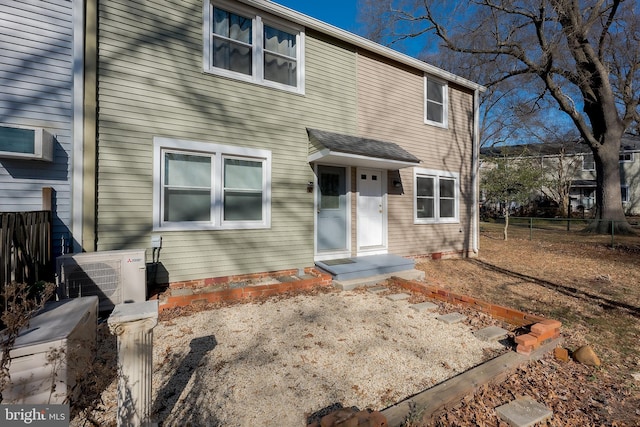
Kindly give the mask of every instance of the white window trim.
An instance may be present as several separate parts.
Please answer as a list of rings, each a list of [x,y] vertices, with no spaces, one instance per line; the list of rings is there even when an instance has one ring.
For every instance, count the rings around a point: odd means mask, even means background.
[[[174,138],[154,137],[153,166],[153,231],[221,230],[228,229],[262,229],[271,227],[271,151],[206,142],[175,139]],[[163,184],[164,152],[173,152],[198,155],[210,155],[212,160],[212,201],[215,205],[213,211],[212,221],[206,222],[187,221],[183,222],[163,222],[163,200],[162,196]],[[242,159],[263,161],[263,188],[262,221],[224,221],[222,203],[223,159],[228,157],[244,158]]]
[[[448,82],[425,74],[424,77],[424,123],[426,124],[444,128],[448,128],[448,114],[449,110],[448,89]],[[443,85],[443,121],[441,122],[432,121],[427,119],[428,89],[428,81],[430,80]]]
[[[622,201],[623,205],[629,202],[630,198],[629,190],[629,186],[627,185],[621,185],[621,193],[624,188],[626,191],[626,200],[623,196],[622,199]]]
[[[305,28],[245,6],[220,0],[204,0],[203,13],[203,68],[205,73],[212,74],[300,94],[305,94],[305,62],[304,58],[305,46]],[[252,18],[252,52],[253,56],[252,61],[253,66],[252,75],[247,75],[229,70],[213,67],[211,53],[212,15],[214,5],[230,12]],[[263,33],[265,24],[271,27],[279,29],[296,35],[297,83],[295,87],[264,79],[263,60]]]
[[[630,163],[634,162],[634,152],[623,152],[619,154],[621,155],[619,156],[629,156],[629,159],[627,160],[623,158],[623,159],[618,161],[621,163]]]
[[[595,169],[595,160],[593,154],[583,154],[582,157],[582,171],[594,171]],[[585,168],[585,159],[590,156],[591,158],[591,162],[593,163],[593,167],[591,168]]]
[[[413,185],[413,206],[414,224],[434,224],[459,223],[460,201],[460,184],[459,173],[420,168],[414,168]],[[434,178],[435,193],[434,194],[434,218],[418,218],[417,213],[417,177]],[[455,210],[454,217],[450,218],[440,218],[440,205],[439,182],[440,178],[451,179],[455,179]]]

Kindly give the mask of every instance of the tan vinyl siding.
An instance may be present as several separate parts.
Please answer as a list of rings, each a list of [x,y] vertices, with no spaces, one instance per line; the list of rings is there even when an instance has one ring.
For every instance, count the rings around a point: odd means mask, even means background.
[[[471,230],[473,190],[471,186],[472,142],[473,94],[452,84],[448,85],[449,105],[447,129],[424,124],[424,74],[361,52],[358,57],[358,126],[360,134],[372,138],[395,142],[422,160],[420,167],[459,174],[460,190],[460,222],[453,224],[413,224],[413,167],[400,170],[403,192],[395,191],[389,181],[388,208],[388,252],[403,255],[420,255],[435,252],[463,251],[470,248],[469,238]]]
[[[152,231],[153,137],[163,137],[272,150],[272,184],[271,229],[173,232],[155,231],[163,238],[160,259],[169,275],[161,280],[177,281],[312,266],[313,262],[314,215],[312,194],[307,192],[307,183],[313,180],[312,170],[307,161],[308,149],[306,126],[351,134],[356,132],[355,52],[308,31],[305,42],[306,87],[304,95],[292,93],[204,73],[202,67],[202,0],[190,0],[182,2],[114,0],[100,3],[99,17],[100,45],[98,89],[99,101],[98,132],[98,250],[141,247],[149,248]]]

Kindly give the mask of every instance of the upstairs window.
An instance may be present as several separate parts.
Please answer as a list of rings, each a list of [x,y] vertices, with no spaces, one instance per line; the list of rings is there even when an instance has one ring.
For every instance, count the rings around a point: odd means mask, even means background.
[[[448,125],[448,85],[444,82],[425,76],[425,118],[424,116],[425,123],[446,128]]]
[[[632,162],[634,161],[633,152],[625,152],[619,154],[619,162],[623,163],[626,162]]]
[[[582,160],[582,170],[585,171],[594,171],[595,169],[595,163],[594,159],[593,154],[584,154]]]
[[[247,8],[230,5],[222,1],[205,1],[204,58],[205,71],[224,76],[300,93],[304,92],[303,55],[304,33],[302,29],[273,17],[261,15],[257,12]]]

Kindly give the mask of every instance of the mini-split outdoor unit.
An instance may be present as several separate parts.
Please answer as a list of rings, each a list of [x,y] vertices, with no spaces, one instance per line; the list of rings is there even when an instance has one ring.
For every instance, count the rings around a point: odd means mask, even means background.
[[[57,276],[58,296],[63,299],[95,295],[99,297],[99,308],[101,312],[112,310],[116,304],[131,302],[146,302],[146,262],[144,249],[136,249],[134,250],[122,250],[82,253],[63,255],[57,258]]]

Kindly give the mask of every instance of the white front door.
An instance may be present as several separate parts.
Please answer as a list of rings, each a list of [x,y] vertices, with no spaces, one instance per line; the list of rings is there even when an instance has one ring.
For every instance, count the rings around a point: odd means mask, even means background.
[[[385,174],[380,170],[359,168],[357,172],[358,182],[357,225],[358,234],[357,237],[359,251],[375,251],[379,252],[386,248],[386,206],[383,195],[386,189],[384,183]]]

